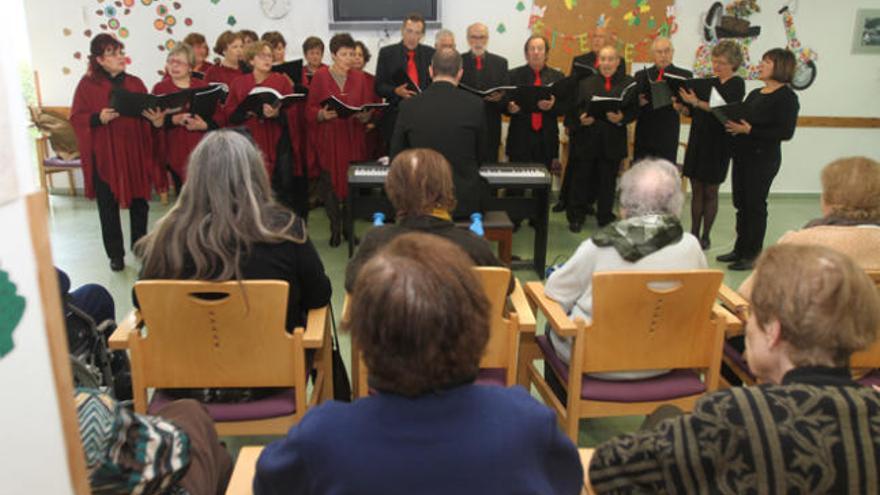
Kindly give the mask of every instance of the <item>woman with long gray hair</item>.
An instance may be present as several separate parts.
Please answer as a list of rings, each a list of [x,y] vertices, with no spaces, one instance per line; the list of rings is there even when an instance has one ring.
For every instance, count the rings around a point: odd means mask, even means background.
[[[331,285],[317,251],[307,237],[306,226],[302,219],[275,202],[260,152],[248,138],[232,130],[217,130],[208,134],[192,152],[187,169],[187,180],[175,205],[136,246],[136,254],[143,259],[142,279],[185,279],[215,281],[254,279],[274,279],[287,281],[290,285],[286,324],[288,329],[304,324],[306,310],[324,306],[330,302]]]

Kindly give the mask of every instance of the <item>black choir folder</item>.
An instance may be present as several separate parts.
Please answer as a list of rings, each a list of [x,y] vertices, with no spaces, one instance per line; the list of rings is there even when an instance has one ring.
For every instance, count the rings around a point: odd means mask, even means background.
[[[651,101],[653,109],[658,109],[672,105],[673,102],[672,97],[679,97],[679,89],[685,85],[689,78],[673,74],[664,73],[662,80],[650,82],[650,92],[649,97]]]
[[[251,113],[258,116],[263,116],[263,104],[268,104],[276,108],[284,108],[293,104],[306,98],[305,93],[294,93],[283,95],[273,88],[258,86],[252,89],[244,100],[239,104],[234,113],[237,116],[244,117]]]
[[[573,75],[580,79],[594,75],[599,74],[599,71],[596,67],[578,62],[573,62]]]
[[[405,84],[407,90],[417,93],[421,93],[422,91],[418,84],[415,83],[408,75],[405,69],[399,69],[392,77],[392,81],[396,88]]]
[[[726,124],[729,121],[733,121],[738,122],[742,120],[749,121],[750,119],[750,114],[749,107],[744,103],[739,102],[711,108],[711,112],[722,125]]]
[[[582,101],[582,107],[589,116],[606,121],[608,121],[606,113],[622,111],[622,109],[635,95],[633,92],[638,85],[636,82],[632,82],[622,90],[620,96],[602,96],[594,95],[588,100]]]
[[[510,86],[506,85],[489,88],[485,90],[480,90],[462,83],[459,83],[459,88],[460,88],[477,96],[481,97],[485,97],[489,96],[494,93],[498,92],[505,93],[516,89],[516,86]]]
[[[271,67],[271,71],[286,75],[294,85],[294,92],[299,93],[308,94],[308,88],[302,84],[302,79],[304,63],[302,59],[298,59],[292,61],[276,64]]]
[[[209,88],[194,91],[189,109],[190,113],[201,117],[206,121],[212,117],[218,105],[225,101],[228,91],[227,84],[219,83],[211,83]]]
[[[321,107],[329,107],[329,109],[336,111],[338,118],[347,118],[357,113],[374,109],[378,109],[387,107],[389,103],[366,103],[359,107],[352,106],[345,103],[340,100],[335,96],[331,96],[321,102]]]
[[[176,113],[184,111],[188,108],[192,95],[193,89],[188,89],[163,95],[154,95],[146,93],[138,93],[116,88],[111,91],[109,106],[114,109],[122,116],[134,117],[138,117],[142,116],[143,111],[151,109],[167,110],[171,113]]]

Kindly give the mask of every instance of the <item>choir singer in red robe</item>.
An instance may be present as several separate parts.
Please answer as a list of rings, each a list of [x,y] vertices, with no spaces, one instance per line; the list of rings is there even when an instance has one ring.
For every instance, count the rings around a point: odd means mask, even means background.
[[[340,206],[347,196],[347,172],[350,161],[364,160],[366,156],[364,125],[371,117],[371,111],[357,113],[348,118],[340,118],[336,112],[323,103],[328,98],[333,96],[350,106],[357,107],[373,101],[372,91],[362,71],[350,68],[356,44],[349,34],[341,33],[333,36],[329,45],[333,62],[332,67],[319,69],[312,80],[307,102],[306,116],[309,124],[316,128],[317,157],[321,168],[321,190],[331,227],[330,245],[336,247],[341,243],[342,217]]]
[[[163,174],[166,167],[170,171],[178,194],[186,178],[186,165],[191,152],[203,137],[206,131],[217,126],[213,115],[207,118],[186,112],[180,112],[165,118],[161,129],[158,133],[157,157]],[[196,59],[194,50],[186,43],[179,43],[169,53],[166,60],[166,72],[168,76],[154,86],[152,92],[158,95],[169,94],[191,89],[207,88],[210,86],[205,81],[191,77]]]
[[[251,44],[245,56],[245,61],[253,67],[253,72],[240,76],[233,81],[223,111],[227,122],[231,125],[243,125],[247,127],[255,143],[262,153],[269,178],[273,179],[279,142],[286,128],[283,119],[279,119],[282,111],[280,107],[263,103],[261,115],[249,114],[243,115],[236,111],[239,105],[256,86],[272,88],[283,96],[292,93],[293,88],[289,79],[282,74],[271,71],[273,57],[271,48],[267,42],[258,41]]]
[[[71,110],[71,122],[75,131],[82,160],[86,196],[97,200],[103,243],[113,271],[124,270],[124,247],[119,208],[128,208],[130,217],[131,245],[146,234],[151,182],[158,168],[154,155],[152,133],[149,122],[146,118],[122,116],[109,105],[112,89],[120,89],[132,92],[146,93],[147,89],[139,78],[125,73],[126,61],[123,44],[108,34],[99,34],[90,42],[89,69],[76,88]],[[155,121],[165,117],[160,112],[150,112],[150,118]]]
[[[206,80],[209,82],[218,82],[223,83],[229,86],[233,80],[242,74],[240,67],[240,63],[243,51],[243,42],[240,34],[232,31],[225,31],[218,37],[213,50],[222,57],[220,63],[212,66],[206,71]]]

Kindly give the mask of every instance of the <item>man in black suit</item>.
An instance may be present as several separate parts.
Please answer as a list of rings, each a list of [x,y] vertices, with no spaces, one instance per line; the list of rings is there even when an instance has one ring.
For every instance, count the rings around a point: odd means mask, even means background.
[[[420,43],[425,33],[425,19],[419,14],[409,14],[404,21],[401,29],[402,39],[400,43],[384,47],[379,51],[375,79],[375,91],[381,97],[386,98],[390,105],[383,114],[380,126],[384,140],[390,142],[398,112],[398,104],[403,100],[410,98],[418,93],[414,88],[425,89],[430,83],[428,68],[435,50],[431,47]]]
[[[511,116],[506,143],[507,154],[511,162],[534,162],[543,163],[549,170],[558,168],[558,150],[559,146],[557,118],[561,111],[555,97],[551,95],[550,99],[539,101],[536,108],[524,109],[517,104],[515,96],[508,98],[506,111]],[[524,51],[527,64],[511,70],[508,77],[510,84],[518,86],[547,86],[565,77],[561,72],[546,65],[549,48],[547,39],[539,35],[531,35],[525,44]]]
[[[679,109],[681,108],[677,95],[672,97],[674,104],[655,109],[650,100],[651,82],[664,80],[668,75],[677,76],[688,79],[693,77],[692,72],[672,65],[674,51],[671,41],[664,37],[656,37],[652,44],[652,52],[655,64],[640,71],[635,76],[639,90],[639,101],[640,109],[635,129],[634,161],[650,156],[663,158],[673,163],[677,163],[680,132],[680,122]]]
[[[471,50],[462,55],[463,73],[461,83],[479,90],[486,90],[508,84],[508,62],[506,58],[487,52],[489,36],[489,30],[487,26],[481,23],[475,23],[467,28],[467,40]],[[504,109],[503,92],[495,92],[483,98],[488,134],[488,144],[485,156],[482,157],[484,162],[497,162],[501,136],[501,116]]]
[[[474,212],[481,212],[483,200],[487,191],[486,183],[479,173],[480,158],[485,152],[487,136],[483,106],[481,99],[457,88],[462,75],[462,58],[455,50],[443,49],[433,55],[430,74],[434,82],[421,94],[402,102],[390,146],[391,159],[401,151],[411,148],[431,148],[441,153],[451,164],[457,206],[453,218],[466,218]]]
[[[597,27],[590,36],[591,44],[591,51],[573,58],[569,75],[578,74],[582,80],[599,72],[599,63],[598,52],[611,41],[606,27]],[[568,160],[560,191],[559,201],[553,208],[554,212],[566,211],[566,200],[568,196],[568,188],[571,183],[572,164],[584,160],[577,153],[574,145],[570,145]],[[597,191],[591,186],[586,211],[590,215],[593,211],[592,205],[596,200]],[[626,65],[623,57],[619,57],[619,62],[614,76],[618,78],[626,75]],[[566,108],[572,106],[575,102],[566,102]],[[571,135],[572,129],[567,127],[567,132]]]

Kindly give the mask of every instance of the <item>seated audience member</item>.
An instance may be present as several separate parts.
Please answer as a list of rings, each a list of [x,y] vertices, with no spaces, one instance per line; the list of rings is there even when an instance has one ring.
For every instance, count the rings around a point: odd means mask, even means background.
[[[666,270],[675,271],[707,268],[707,263],[697,238],[683,231],[679,216],[683,201],[678,171],[670,162],[660,159],[646,159],[637,163],[623,175],[620,181],[620,220],[602,228],[581,244],[565,264],[551,274],[546,283],[545,294],[559,303],[571,317],[591,318],[593,293],[592,278],[594,273],[609,271],[649,271]],[[662,374],[667,370],[648,370],[636,372],[595,373],[596,377],[611,379],[641,379]],[[549,332],[549,338],[559,358],[570,363],[572,340]]]
[[[288,330],[305,324],[305,313],[310,309],[322,307],[330,302],[331,286],[318,253],[308,238],[305,224],[300,218],[274,201],[259,151],[245,136],[229,129],[210,132],[195,149],[190,157],[188,181],[178,200],[137,248],[143,262],[141,279],[187,279],[213,281],[257,279],[275,279],[287,281],[290,286],[286,323]]]
[[[286,437],[267,446],[258,460],[254,484],[254,494],[309,493],[441,494],[532,493],[579,494],[583,482],[581,465],[574,445],[562,433],[551,410],[535,401],[523,388],[474,385],[489,333],[489,303],[465,251],[448,240],[415,232],[398,237],[365,263],[354,286],[349,327],[370,371],[370,383],[378,394],[349,403],[327,402],[308,412]]]
[[[217,130],[208,134],[193,151],[189,161],[187,183],[175,204],[136,248],[143,261],[141,279],[168,279],[218,281],[257,279],[275,279],[289,282],[289,294],[286,311],[286,328],[305,325],[307,310],[328,305],[331,294],[331,286],[318,253],[308,238],[305,222],[273,200],[268,178],[260,153],[246,137],[232,130]],[[199,394],[201,400],[228,401],[214,397],[218,394]]]
[[[69,303],[89,316],[95,324],[99,324],[106,320],[115,320],[115,305],[112,296],[107,289],[100,285],[96,284],[89,284],[83,285],[71,291],[71,282],[67,273],[56,267],[56,272],[58,279],[62,303]]]
[[[114,494],[166,494],[215,495],[225,491],[232,469],[231,457],[219,440],[212,420],[202,405],[192,400],[179,400],[165,406],[154,416],[141,415],[133,412],[108,395],[93,389],[77,389],[74,398],[90,484],[93,493]]]
[[[880,299],[872,282],[850,258],[826,247],[788,244],[769,247],[758,260],[752,300],[753,310],[746,327],[747,357],[762,386],[738,387],[709,394],[698,401],[692,413],[660,422],[654,429],[616,437],[596,447],[588,475],[596,493],[877,493],[880,488],[880,427],[880,393],[852,382],[848,365],[851,354],[872,344],[880,326]]]
[[[837,160],[826,166],[821,173],[822,193],[820,204],[823,216],[808,223],[803,229],[786,233],[777,243],[784,244],[816,244],[826,246],[848,255],[863,269],[880,269],[880,163],[866,157],[851,157]],[[750,298],[753,282],[753,275],[744,281],[738,290],[744,297]]]
[[[409,232],[423,232],[443,237],[453,242],[463,249],[477,266],[503,266],[493,252],[489,243],[469,230],[457,227],[450,217],[456,205],[451,168],[447,160],[439,152],[424,148],[406,150],[398,154],[391,164],[385,180],[385,190],[397,214],[397,223],[374,228],[368,231],[354,256],[347,264],[345,286],[347,292],[353,290],[358,275],[363,265],[382,247],[399,235]]]

